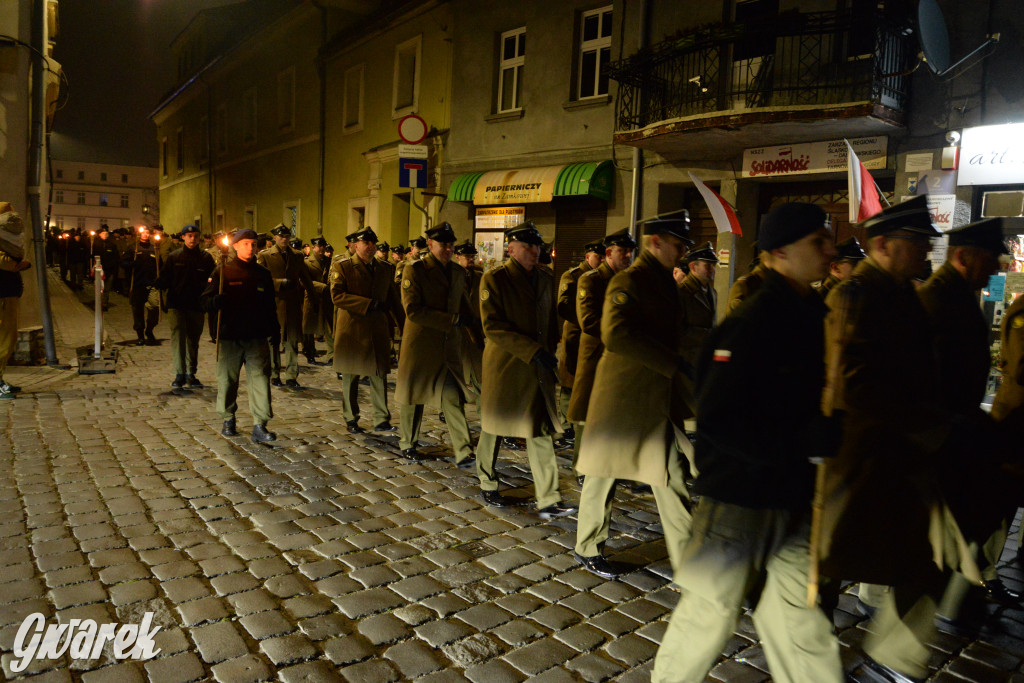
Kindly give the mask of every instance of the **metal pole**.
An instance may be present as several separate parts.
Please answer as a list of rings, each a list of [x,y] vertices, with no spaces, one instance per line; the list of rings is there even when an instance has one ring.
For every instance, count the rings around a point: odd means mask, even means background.
[[[102,314],[102,296],[104,288],[103,270],[99,255],[94,256],[94,279],[95,301],[94,306],[95,320],[94,352],[93,357],[97,359],[101,358],[103,321]]]
[[[32,94],[30,148],[30,164],[27,193],[32,225],[36,271],[41,319],[44,333],[46,360],[48,365],[58,365],[48,286],[45,252],[45,240],[42,222],[41,192],[43,157],[43,135],[45,104],[44,74],[46,66],[44,54],[46,49],[45,40],[46,0],[36,0],[33,4],[32,29]]]

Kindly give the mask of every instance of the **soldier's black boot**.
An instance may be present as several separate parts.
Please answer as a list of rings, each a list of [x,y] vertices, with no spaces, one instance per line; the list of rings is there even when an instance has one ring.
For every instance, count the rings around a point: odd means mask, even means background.
[[[236,425],[234,417],[224,421],[222,428],[221,435],[229,437],[237,436]]]
[[[156,345],[157,341],[152,330],[148,330],[145,334],[145,343],[152,344]]]
[[[171,384],[171,388],[181,388],[185,385],[186,379],[186,375],[179,373],[175,377]]]
[[[198,378],[193,374],[189,374],[187,377],[187,386],[195,388],[201,388],[204,386]]]
[[[267,430],[265,424],[255,424],[253,430],[251,440],[255,443],[264,443],[276,440],[276,434]]]
[[[139,332],[138,337],[138,338],[136,342],[136,346],[143,346],[146,344],[146,340],[143,334]]]

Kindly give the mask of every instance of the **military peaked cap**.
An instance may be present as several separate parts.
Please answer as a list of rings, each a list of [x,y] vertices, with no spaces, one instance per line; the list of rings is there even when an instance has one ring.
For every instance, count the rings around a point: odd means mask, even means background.
[[[966,246],[981,248],[997,255],[1009,254],[1003,232],[1003,218],[988,218],[948,231],[949,247]]]
[[[536,246],[540,246],[544,244],[543,237],[533,221],[527,221],[504,231],[505,237],[507,241],[517,241]]]
[[[637,245],[635,241],[627,229],[623,229],[608,235],[604,239],[603,244],[605,248],[617,246],[627,249],[635,249]]]
[[[378,243],[377,247],[377,251],[382,252],[386,252],[390,251],[391,247],[387,241],[383,241]]]
[[[367,227],[363,229],[350,234],[346,236],[346,242],[351,243],[358,241],[364,241],[376,243],[378,242],[378,237],[371,227]]]
[[[326,239],[321,236],[316,236],[309,241],[312,246],[325,247],[329,246]]]
[[[837,254],[833,261],[839,261],[847,260],[852,261],[861,260],[867,256],[856,237],[852,237],[836,244]]]
[[[303,245],[303,240],[297,238],[289,241],[289,246],[295,249],[302,249]]]
[[[467,240],[462,243],[455,246],[453,251],[457,255],[476,255],[478,252],[475,246],[467,239]]]
[[[426,238],[421,236],[411,240],[410,245],[419,249],[425,249],[427,246],[426,242]]]
[[[291,232],[290,228],[282,224],[279,224],[270,230],[270,234],[277,236],[290,237],[292,233]]]
[[[941,233],[932,225],[931,214],[928,208],[926,195],[919,195],[899,204],[891,206],[861,223],[869,238],[890,233],[899,230],[903,230],[927,237],[938,237]]]
[[[691,247],[696,243],[690,236],[690,220],[688,212],[683,209],[681,217],[661,218],[656,218],[643,222],[642,229],[644,235],[666,234],[677,237]]]
[[[409,251],[408,248],[400,244],[394,246],[391,250],[394,253],[401,255],[405,255]]]
[[[710,241],[698,248],[689,252],[684,259],[684,263],[687,264],[697,261],[701,261],[718,264],[719,260]]]
[[[453,243],[457,240],[454,231],[450,223],[446,221],[432,227],[426,231],[427,238],[442,243]]]
[[[602,255],[604,254],[605,244],[603,240],[589,243],[584,246],[584,250],[585,254],[593,252]]]

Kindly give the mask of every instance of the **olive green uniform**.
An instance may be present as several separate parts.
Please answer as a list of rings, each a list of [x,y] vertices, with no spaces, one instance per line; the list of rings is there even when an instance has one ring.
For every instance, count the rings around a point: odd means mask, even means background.
[[[480,321],[480,285],[483,274],[483,269],[475,265],[467,270],[467,296],[473,317],[469,324],[459,327],[463,337],[463,344],[462,353],[465,379],[470,401],[478,403],[481,389],[482,367],[482,356],[484,345],[484,336]]]
[[[760,287],[762,283],[765,269],[764,265],[758,264],[752,271],[745,276],[738,278],[731,287],[729,293],[727,313],[731,313],[746,299],[753,295]]]
[[[299,341],[302,337],[303,326],[302,309],[304,298],[304,292],[312,292],[314,287],[305,264],[302,253],[287,246],[281,248],[276,245],[260,252],[256,261],[269,270],[273,278],[276,295],[278,320],[281,330],[280,344],[272,347],[272,377],[277,378],[283,375],[284,380],[296,380],[298,376]],[[284,357],[282,366],[281,346],[284,350]]]
[[[563,320],[561,340],[558,358],[559,362],[558,375],[560,389],[558,407],[559,416],[563,430],[567,429],[570,421],[567,416],[577,365],[581,334],[581,330],[576,311],[577,282],[582,275],[593,270],[585,259],[579,265],[564,272],[559,283],[557,303],[557,312]],[[578,451],[574,452],[574,465]]]
[[[991,414],[997,421],[1002,421],[1014,414],[1018,422],[1022,419],[1019,410],[1024,404],[1024,295],[1020,295],[1005,311],[1001,333],[1001,368],[1003,377],[993,403]]]
[[[323,336],[328,348],[333,354],[333,327],[334,321],[333,308],[328,283],[330,262],[326,257],[317,255],[311,252],[304,260],[313,289],[305,294],[302,312],[304,343],[307,352],[311,357],[315,355],[315,337]]]
[[[713,286],[705,287],[698,278],[691,273],[679,284],[679,295],[683,321],[683,356],[695,366],[702,344],[716,324],[717,297]]]

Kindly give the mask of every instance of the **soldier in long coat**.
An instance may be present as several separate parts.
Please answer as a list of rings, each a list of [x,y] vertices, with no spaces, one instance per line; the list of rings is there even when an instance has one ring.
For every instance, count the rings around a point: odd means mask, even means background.
[[[323,336],[329,349],[333,352],[333,303],[331,302],[328,281],[330,260],[323,254],[328,242],[321,235],[310,240],[310,252],[306,257],[304,262],[314,289],[305,293],[302,313],[305,356],[311,365],[317,365],[315,339],[319,336]]]
[[[730,288],[727,309],[727,313],[730,313],[737,308],[746,299],[750,297],[759,289],[762,282],[766,265],[758,262],[748,274],[737,279]]]
[[[566,416],[574,382],[579,351],[581,331],[576,311],[577,282],[582,275],[596,268],[604,259],[605,246],[602,241],[587,243],[584,248],[584,259],[576,266],[564,272],[561,277],[558,290],[557,311],[563,321],[561,342],[558,353],[559,363],[558,370],[560,390],[558,407],[563,429],[568,437],[575,436],[575,426],[571,426]]]
[[[445,416],[457,465],[469,464],[474,460],[469,430],[464,408],[465,400],[462,352],[463,342],[461,328],[470,324],[473,317],[467,295],[467,273],[460,265],[451,262],[455,234],[450,224],[445,221],[427,231],[428,255],[405,268],[400,288],[406,319],[398,368],[395,400],[401,407],[400,447],[404,457],[414,460],[422,459],[416,447],[425,403],[439,407]]]
[[[699,249],[689,252],[683,262],[689,272],[679,285],[680,304],[683,316],[683,335],[682,344],[685,356],[695,366],[703,342],[716,324],[717,316],[717,298],[714,286],[714,276],[718,260],[710,241]]]
[[[1015,423],[1024,426],[1021,408],[1024,404],[1024,295],[1019,295],[1005,311],[1001,332],[1001,363],[1002,381],[996,393],[991,412],[992,417],[998,421],[1016,418]]]
[[[483,270],[476,261],[477,249],[467,240],[463,243],[454,247],[454,254],[457,261],[467,271],[467,298],[474,317],[469,324],[460,327],[463,339],[462,353],[464,373],[470,402],[478,402],[481,389],[482,367],[482,357],[484,345],[484,337],[479,317],[480,305],[479,293]]]
[[[381,262],[374,256],[378,239],[372,228],[366,228],[346,236],[347,241],[355,248],[351,258],[337,260],[331,265],[330,286],[331,297],[336,308],[335,321],[334,370],[342,376],[343,410],[349,433],[360,433],[358,397],[359,380],[364,376],[368,378],[375,426],[373,431],[390,432],[397,430],[390,423],[390,414],[386,399],[386,378],[391,366],[391,344],[389,331],[392,317],[400,306],[393,287],[394,269],[389,264]]]
[[[848,278],[859,263],[866,255],[856,237],[851,237],[836,244],[837,255],[830,265],[829,276],[816,285],[815,289],[819,292],[824,299],[835,285]]]
[[[689,533],[689,498],[685,488],[685,473],[681,463],[680,448],[691,448],[683,432],[684,421],[692,415],[692,382],[683,374],[693,369],[680,353],[681,314],[672,269],[687,247],[692,245],[687,218],[657,219],[644,224],[643,252],[630,267],[613,276],[606,291],[601,321],[601,340],[606,348],[597,365],[593,391],[586,414],[586,434],[576,469],[585,476],[581,498],[591,498],[596,487],[610,491],[615,478],[638,481],[652,485],[665,535],[666,544],[673,567],[677,567]],[[593,532],[579,532],[585,537]]]
[[[275,287],[278,319],[281,330],[280,344],[272,344],[271,386],[282,386],[281,376],[284,375],[284,385],[293,388],[301,387],[297,381],[298,369],[299,342],[302,338],[302,309],[305,292],[313,292],[314,288],[301,253],[291,248],[288,243],[292,233],[288,227],[280,224],[271,231],[275,245],[260,252],[256,261],[271,272]],[[281,346],[284,351],[283,367],[282,362]]]
[[[560,433],[560,424],[555,403],[557,322],[553,277],[537,266],[543,238],[534,224],[528,221],[506,231],[510,258],[501,266],[484,274],[480,291],[481,320],[487,342],[484,349],[481,406],[481,434],[477,451],[477,469],[484,501],[495,507],[510,505],[511,501],[499,493],[495,464],[500,435],[525,438],[538,507],[542,518],[562,517],[575,511],[562,505],[552,435]]]

